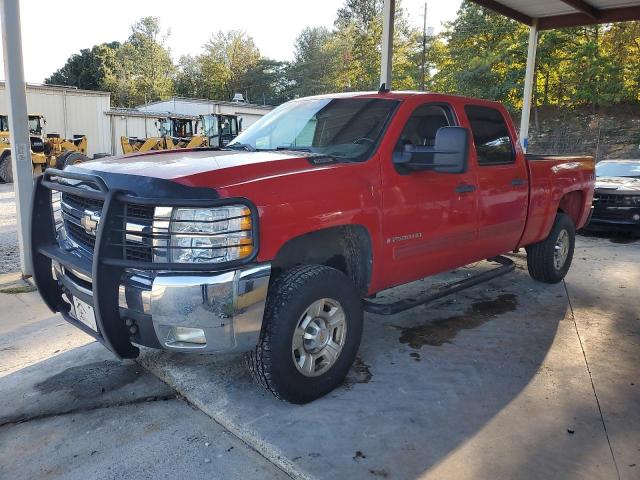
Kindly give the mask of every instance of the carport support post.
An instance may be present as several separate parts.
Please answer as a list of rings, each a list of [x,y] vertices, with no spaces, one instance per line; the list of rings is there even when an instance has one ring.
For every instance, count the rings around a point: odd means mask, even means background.
[[[385,84],[387,89],[391,89],[392,69],[393,43],[395,10],[395,0],[384,0],[383,11],[383,29],[382,40],[381,63],[381,70],[380,85]]]
[[[532,99],[535,70],[537,46],[538,40],[538,33],[537,20],[534,20],[534,24],[530,28],[525,78],[523,101],[523,105],[521,117],[520,134],[520,141],[525,154],[528,147],[528,137],[530,114]]]
[[[4,67],[8,108],[8,115],[12,156],[12,163],[17,212],[18,237],[21,267],[23,276],[30,276],[32,272],[31,252],[28,248],[30,237],[29,223],[32,202],[33,176],[25,85],[23,64],[19,0],[0,0],[0,10],[4,59]]]

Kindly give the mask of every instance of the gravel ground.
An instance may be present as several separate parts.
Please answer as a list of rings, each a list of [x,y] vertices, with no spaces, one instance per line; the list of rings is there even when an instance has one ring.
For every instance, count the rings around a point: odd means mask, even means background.
[[[0,274],[5,273],[15,272],[20,270],[20,265],[17,234],[17,228],[15,198],[14,192],[12,184],[0,184]]]

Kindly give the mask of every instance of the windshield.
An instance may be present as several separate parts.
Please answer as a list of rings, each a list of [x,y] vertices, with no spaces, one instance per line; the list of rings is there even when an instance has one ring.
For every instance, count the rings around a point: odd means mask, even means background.
[[[288,149],[305,151],[357,161],[366,160],[375,148],[398,102],[393,100],[374,98],[356,98],[334,99],[312,99],[291,101],[282,105],[260,119],[229,144],[230,149],[235,146],[261,150]]]
[[[601,162],[596,165],[596,177],[633,177],[640,178],[640,161],[635,162]]]
[[[9,130],[8,121],[8,117],[4,115],[3,115],[1,116],[0,117],[0,131],[4,132],[8,132]]]
[[[34,116],[29,116],[28,121],[30,134],[39,135],[41,134],[42,127],[41,126],[40,117]]]

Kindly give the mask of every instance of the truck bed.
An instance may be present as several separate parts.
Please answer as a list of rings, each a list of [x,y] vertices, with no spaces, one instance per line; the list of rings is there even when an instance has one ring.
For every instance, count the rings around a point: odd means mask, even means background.
[[[555,212],[559,209],[571,216],[578,230],[587,222],[592,202],[595,162],[593,157],[587,156],[580,156],[525,154],[529,176],[529,212],[523,235],[519,246],[522,247],[543,240],[548,235],[555,218]]]

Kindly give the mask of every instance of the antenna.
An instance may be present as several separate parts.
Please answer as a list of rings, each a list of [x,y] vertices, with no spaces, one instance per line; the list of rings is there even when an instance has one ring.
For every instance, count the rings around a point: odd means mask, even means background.
[[[386,83],[383,82],[380,86],[378,93],[380,94],[389,93],[390,91],[391,90],[386,87]]]

